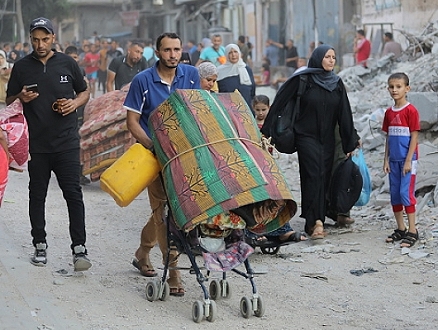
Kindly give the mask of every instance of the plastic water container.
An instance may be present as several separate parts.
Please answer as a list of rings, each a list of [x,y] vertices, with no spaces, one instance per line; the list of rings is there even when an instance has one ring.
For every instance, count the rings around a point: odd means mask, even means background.
[[[160,171],[160,166],[154,154],[139,143],[135,143],[118,159],[107,169],[103,172],[100,178],[100,185],[101,189],[110,194],[119,206],[124,207],[128,206],[146,187],[156,179]]]

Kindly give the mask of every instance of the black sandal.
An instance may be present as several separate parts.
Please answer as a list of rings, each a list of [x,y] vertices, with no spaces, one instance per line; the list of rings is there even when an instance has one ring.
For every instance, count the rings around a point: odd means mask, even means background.
[[[417,241],[419,238],[418,231],[417,229],[416,233],[407,232],[401,243],[401,247],[407,247],[409,248],[413,246]],[[405,246],[402,246],[403,245]]]
[[[393,242],[399,241],[405,238],[407,233],[407,228],[403,229],[405,230],[395,229],[394,231],[391,235],[387,237],[386,242],[389,243],[395,243]]]

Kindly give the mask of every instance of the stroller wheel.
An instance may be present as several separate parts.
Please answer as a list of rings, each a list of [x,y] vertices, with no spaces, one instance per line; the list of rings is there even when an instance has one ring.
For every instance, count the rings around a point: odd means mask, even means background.
[[[254,313],[254,315],[258,317],[262,317],[264,315],[265,311],[265,307],[261,296],[259,295],[257,299],[257,308],[255,308]]]
[[[198,300],[194,302],[192,306],[192,315],[193,321],[196,323],[200,323],[202,320],[204,315],[204,310],[203,305],[201,301]]]
[[[221,289],[222,288],[218,280],[213,280],[210,282],[209,289],[209,293],[210,297],[212,300],[216,300],[220,298],[222,296]]]
[[[280,247],[278,246],[274,247],[260,247],[261,250],[263,254],[274,255],[279,251]]]
[[[209,311],[209,315],[206,317],[207,321],[212,322],[214,322],[216,318],[217,312],[217,306],[215,301],[213,300],[210,301]]]
[[[228,281],[226,280],[220,280],[220,285],[222,293],[222,297],[227,298],[227,299],[231,297],[232,293],[230,285]]]
[[[163,284],[162,292],[161,296],[159,298],[160,300],[165,301],[169,298],[170,294],[170,287],[167,281]]]
[[[156,301],[158,298],[159,291],[157,282],[155,281],[151,281],[147,283],[146,288],[146,297],[148,301]]]
[[[251,315],[252,317],[252,304],[250,299],[246,297],[242,297],[240,303],[240,311],[242,315],[245,318],[249,318]]]

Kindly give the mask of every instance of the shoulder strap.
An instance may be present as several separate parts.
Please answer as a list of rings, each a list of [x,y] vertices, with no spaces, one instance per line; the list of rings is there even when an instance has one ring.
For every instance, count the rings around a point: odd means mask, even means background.
[[[299,85],[297,93],[297,96],[295,104],[292,118],[292,122],[294,122],[297,115],[299,115],[300,107],[300,98],[303,94],[306,88],[308,78],[307,74],[303,74],[301,75],[300,76]]]

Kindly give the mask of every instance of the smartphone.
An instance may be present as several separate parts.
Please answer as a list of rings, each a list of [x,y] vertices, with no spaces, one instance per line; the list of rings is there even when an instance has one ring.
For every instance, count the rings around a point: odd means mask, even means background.
[[[37,93],[38,93],[38,85],[36,84],[31,84],[33,85],[29,85],[25,86],[26,91],[31,91]]]

